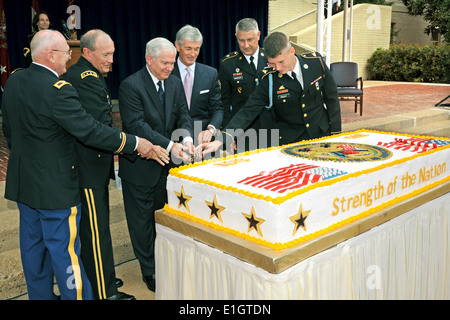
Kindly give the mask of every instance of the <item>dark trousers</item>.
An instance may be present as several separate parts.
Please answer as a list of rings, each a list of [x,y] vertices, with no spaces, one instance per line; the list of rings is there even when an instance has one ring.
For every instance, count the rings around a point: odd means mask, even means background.
[[[107,187],[103,188],[95,189],[82,188],[80,191],[81,195],[81,211],[82,215],[80,226],[81,256],[89,279],[91,283],[95,299],[105,299],[117,294],[116,278],[110,227],[109,193]]]
[[[93,300],[92,290],[80,257],[79,225],[80,221],[80,205],[65,209],[53,210],[34,209],[22,203],[18,203],[20,215],[20,246],[22,262],[30,300],[52,300],[56,299],[53,289],[53,277],[55,276],[62,300]]]
[[[167,178],[167,171],[164,170],[159,179],[158,183],[153,187],[147,187],[135,185],[131,182],[122,179],[122,186],[124,205],[130,237],[134,253],[140,264],[142,275],[146,277],[151,276],[155,274],[155,263],[154,246],[156,234],[155,227],[154,211],[163,208],[167,200],[166,184]]]

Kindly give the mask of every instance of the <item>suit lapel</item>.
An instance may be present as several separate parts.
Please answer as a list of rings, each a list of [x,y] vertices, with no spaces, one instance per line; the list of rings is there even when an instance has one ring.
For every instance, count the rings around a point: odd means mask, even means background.
[[[162,120],[164,120],[164,116],[163,112],[157,91],[157,89],[154,83],[153,82],[151,77],[146,67],[145,66],[143,70],[142,68],[142,75],[144,82],[144,86],[149,96],[151,101],[151,105],[153,105],[157,112],[160,116]],[[167,101],[166,99],[166,103],[167,105]]]
[[[165,123],[166,127],[167,127],[170,121],[170,116],[172,111],[172,107],[174,102],[175,92],[175,84],[174,86],[173,80],[175,76],[170,75],[165,81],[164,79],[165,97]]]
[[[247,60],[244,55],[240,51],[239,60],[237,64],[241,70],[245,71],[245,72],[250,74],[254,76],[255,76],[255,72],[253,70],[250,66]],[[237,69],[236,72],[238,72]]]
[[[301,56],[297,54],[298,61],[299,59],[300,67],[302,72],[303,80],[303,90],[306,91],[310,90],[310,83],[315,79],[312,79],[313,73],[310,69],[312,66],[308,63],[309,61]]]
[[[267,64],[264,57],[264,53],[263,53],[261,48],[259,48],[259,54],[258,61],[257,72],[261,72],[267,65]]]
[[[195,69],[194,80],[191,98],[191,102],[190,104],[191,108],[195,106],[195,102],[199,96],[200,91],[202,88],[201,86],[203,73],[203,69],[200,65],[199,63],[196,63]]]
[[[279,73],[275,76],[279,77],[281,74],[282,82],[283,86],[288,89],[296,91],[301,91],[301,87],[298,81],[293,79],[292,77],[287,74],[283,74]],[[279,90],[283,90],[282,86],[281,88],[280,86]]]
[[[178,67],[178,61],[176,61],[174,65],[174,69],[172,70],[172,74],[173,74],[179,78],[181,79],[181,73]]]

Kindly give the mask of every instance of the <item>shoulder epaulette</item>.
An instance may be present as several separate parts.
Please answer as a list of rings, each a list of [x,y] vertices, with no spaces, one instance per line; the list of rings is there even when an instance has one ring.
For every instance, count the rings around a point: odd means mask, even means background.
[[[18,68],[13,71],[12,72],[10,75],[12,75],[16,72],[21,70],[25,70],[22,68]]]
[[[64,85],[72,85],[68,82],[63,80],[59,80],[61,81],[56,82],[53,86],[57,88],[57,89],[61,89]]]
[[[275,73],[276,71],[276,69],[271,66],[267,66],[262,70],[263,76],[260,78],[263,79],[268,75],[272,73]]]
[[[81,79],[83,79],[89,76],[94,76],[92,77],[98,78],[98,74],[95,72],[91,70],[88,70],[84,72],[81,75]]]
[[[319,53],[315,52],[310,52],[308,53],[304,53],[300,55],[304,58],[321,58],[321,55]]]
[[[225,56],[222,60],[222,62],[227,60],[238,56],[238,52],[236,51],[231,53],[230,53]]]
[[[264,49],[265,48],[260,48],[259,55],[261,56],[265,56]]]
[[[313,52],[309,53],[301,54],[302,57],[308,59],[314,58],[319,60],[322,66],[322,69],[325,70],[325,68],[323,62],[323,58],[319,53],[315,52]]]

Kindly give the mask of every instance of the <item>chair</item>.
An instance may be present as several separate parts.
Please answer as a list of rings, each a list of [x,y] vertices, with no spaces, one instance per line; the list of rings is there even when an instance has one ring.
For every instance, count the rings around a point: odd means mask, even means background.
[[[339,101],[344,101],[342,100],[349,101],[347,100],[355,101],[355,114],[357,111],[357,107],[359,103],[360,107],[360,116],[362,116],[363,110],[363,81],[361,77],[358,77],[358,67],[357,63],[351,62],[334,62],[336,63],[331,63],[330,68],[331,73],[336,83],[338,91]]]

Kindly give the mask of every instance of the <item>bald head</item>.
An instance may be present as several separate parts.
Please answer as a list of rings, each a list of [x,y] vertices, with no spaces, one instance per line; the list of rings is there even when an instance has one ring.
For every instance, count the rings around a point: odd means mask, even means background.
[[[56,48],[58,44],[66,44],[66,40],[60,32],[52,30],[43,30],[36,33],[31,42],[31,48],[30,46],[33,61],[35,61],[39,63],[36,59],[42,60],[47,52],[51,50],[52,48]]]
[[[90,30],[83,35],[80,40],[80,48],[83,54],[84,50],[84,48],[87,48],[92,51],[95,51],[97,47],[97,42],[112,42],[112,40],[110,36],[105,32],[99,29],[92,29],[94,30]]]
[[[31,42],[31,47],[32,60],[37,63],[41,64],[55,71],[60,75],[64,74],[66,71],[66,64],[69,59],[70,61],[70,54],[68,54],[70,48],[62,34],[60,32],[52,30],[41,30],[35,34]]]

